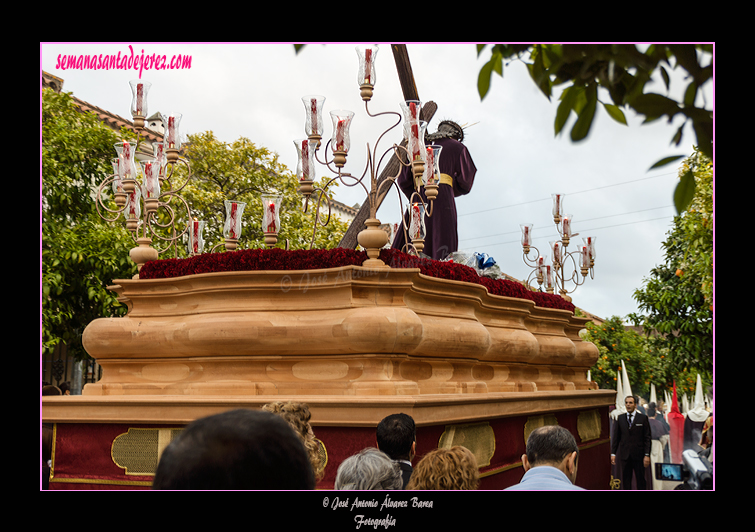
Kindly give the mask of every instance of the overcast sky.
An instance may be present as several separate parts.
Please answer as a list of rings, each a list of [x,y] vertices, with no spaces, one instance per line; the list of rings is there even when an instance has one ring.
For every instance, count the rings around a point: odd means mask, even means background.
[[[677,180],[676,164],[649,171],[653,163],[666,156],[691,153],[694,137],[689,129],[680,148],[669,144],[677,126],[662,121],[644,126],[629,112],[629,126],[620,126],[599,109],[589,139],[574,145],[567,136],[554,137],[553,128],[557,98],[549,102],[531,81],[524,65],[516,61],[505,67],[504,79],[495,75],[489,95],[481,102],[476,89],[477,74],[490,55],[486,50],[478,59],[475,44],[410,44],[406,45],[421,101],[434,101],[439,108],[428,130],[434,132],[440,119],[450,119],[467,126],[465,142],[479,170],[471,194],[457,199],[460,250],[490,254],[504,272],[523,280],[531,271],[523,262],[520,241],[520,223],[534,223],[534,245],[548,254],[548,242],[558,236],[551,215],[551,193],[565,194],[564,206],[580,236],[595,236],[597,244],[596,274],[572,294],[575,305],[601,317],[622,316],[638,311],[633,295],[653,267],[663,262],[661,245],[671,227],[674,214],[672,196]],[[393,124],[393,117],[368,118],[357,87],[357,57],[354,44],[309,44],[297,55],[292,44],[42,43],[40,68],[65,80],[64,89],[85,101],[130,119],[130,80],[140,76],[136,70],[92,70],[62,69],[58,59],[60,55],[145,54],[192,56],[190,69],[142,71],[141,78],[152,83],[149,98],[149,112],[182,112],[181,135],[212,130],[220,140],[231,142],[242,136],[279,154],[283,164],[296,171],[295,139],[304,137],[304,110],[300,97],[311,94],[325,95],[325,115],[336,108],[355,111],[352,127],[352,150],[345,171],[361,176],[368,142],[372,150],[381,132]],[[377,84],[369,112],[397,111],[403,98],[390,45],[384,45],[376,57]],[[392,191],[378,214],[383,223],[399,222],[399,195]],[[339,186],[335,198],[350,205],[366,201],[363,188]],[[379,154],[401,140],[401,128],[394,129],[378,146]],[[685,85],[678,74],[672,80],[672,94],[678,98]],[[713,86],[706,87],[707,108],[712,106]],[[666,93],[660,81],[654,91]]]

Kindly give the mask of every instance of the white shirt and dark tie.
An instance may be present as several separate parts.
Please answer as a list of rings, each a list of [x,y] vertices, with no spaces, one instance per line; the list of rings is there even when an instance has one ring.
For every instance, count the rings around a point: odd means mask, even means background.
[[[627,412],[626,417],[627,415],[627,422],[629,429],[631,429],[633,424],[634,418],[637,413],[637,411],[635,410],[630,413],[631,412]],[[650,455],[645,454],[648,456]],[[614,456],[613,453],[612,456]]]

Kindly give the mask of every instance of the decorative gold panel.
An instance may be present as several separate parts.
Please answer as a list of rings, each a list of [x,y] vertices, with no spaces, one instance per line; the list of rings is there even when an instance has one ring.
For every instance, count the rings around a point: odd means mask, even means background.
[[[481,423],[446,426],[444,433],[440,437],[438,447],[448,449],[457,445],[462,446],[470,450],[475,456],[479,467],[488,466],[495,451],[495,438],[493,430],[488,422]]]
[[[116,465],[124,469],[126,475],[154,475],[162,452],[169,443],[180,433],[182,429],[153,429],[129,428],[128,432],[117,436],[112,443],[111,452],[111,458]]]
[[[545,426],[552,425],[559,425],[556,416],[552,414],[545,414],[547,415],[533,416],[528,418],[524,428],[524,440],[525,445],[531,432],[538,428]]]
[[[318,446],[318,454],[320,458],[320,462],[322,465],[319,472],[324,470],[327,465],[328,461],[328,457],[327,450],[323,442],[315,437],[315,441]]]
[[[582,442],[598,439],[601,435],[602,427],[602,423],[599,411],[597,410],[588,410],[579,413],[577,421],[577,427],[580,438]]]

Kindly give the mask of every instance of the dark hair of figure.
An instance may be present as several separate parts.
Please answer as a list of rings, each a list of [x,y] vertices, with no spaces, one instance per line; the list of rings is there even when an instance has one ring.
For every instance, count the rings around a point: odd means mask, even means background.
[[[416,439],[416,430],[415,423],[412,417],[406,414],[400,413],[390,415],[381,420],[377,427],[376,433],[376,437],[378,448],[394,460],[409,460],[412,446]]]
[[[198,490],[309,490],[315,487],[314,473],[302,441],[285,420],[269,412],[244,409],[236,409],[196,420],[187,426],[177,438],[166,447],[159,462],[153,484],[153,489]]]

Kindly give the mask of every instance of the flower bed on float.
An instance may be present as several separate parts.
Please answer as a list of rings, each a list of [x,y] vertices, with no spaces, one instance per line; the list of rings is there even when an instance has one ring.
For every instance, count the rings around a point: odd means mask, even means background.
[[[360,267],[367,258],[366,252],[341,248],[326,250],[286,250],[274,248],[270,249],[255,249],[205,254],[183,259],[164,259],[147,262],[139,272],[140,279],[158,279],[219,272],[242,271],[306,270],[334,268],[352,265]],[[394,249],[382,249],[379,258],[392,268],[418,268],[421,274],[431,277],[484,285],[491,295],[533,300],[538,307],[574,311],[575,307],[572,303],[557,295],[529,290],[518,282],[479,276],[473,268],[461,264],[416,257]]]

